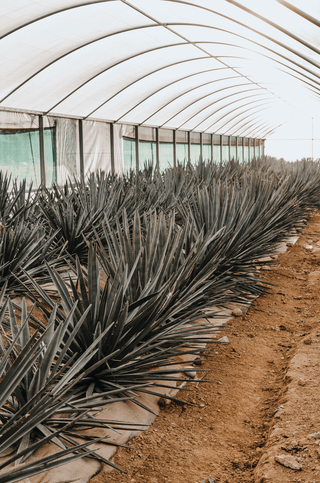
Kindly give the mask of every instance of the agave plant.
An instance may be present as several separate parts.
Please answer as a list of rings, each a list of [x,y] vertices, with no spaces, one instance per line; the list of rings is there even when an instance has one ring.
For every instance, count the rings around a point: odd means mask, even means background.
[[[60,448],[59,456],[66,456],[64,461],[85,455],[99,457],[84,446],[77,446],[79,428],[108,425],[115,428],[122,427],[120,422],[93,419],[90,411],[120,399],[132,399],[141,406],[138,396],[141,392],[155,394],[170,381],[180,381],[183,370],[177,362],[182,354],[202,354],[203,346],[219,328],[208,321],[196,322],[201,317],[215,317],[217,309],[207,314],[208,307],[225,307],[234,302],[245,302],[248,293],[262,294],[266,288],[252,273],[262,257],[272,254],[276,243],[284,240],[292,229],[301,229],[312,210],[319,205],[320,163],[276,163],[268,159],[262,162],[241,163],[205,163],[180,165],[160,173],[147,165],[141,172],[121,177],[100,173],[91,175],[85,183],[77,181],[45,190],[35,196],[22,185],[9,189],[10,179],[0,175],[0,210],[3,221],[0,230],[0,284],[4,285],[0,297],[1,307],[0,380],[0,451],[6,451],[12,443],[15,452],[7,465],[24,460],[44,442],[51,441]],[[4,301],[5,286],[18,288],[17,277],[20,281],[19,289],[40,300],[45,320],[38,320],[22,305],[18,319],[11,301]],[[53,455],[36,465],[31,464],[0,477],[0,483],[16,481],[46,467],[61,464]],[[40,283],[50,280],[54,283],[58,296],[53,299]],[[62,273],[62,264],[66,264],[70,277]],[[70,456],[72,450],[80,453]]]
[[[89,306],[73,330],[69,330],[76,308],[76,304],[70,311],[62,324],[56,321],[56,306],[54,307],[46,329],[41,332],[30,330],[29,323],[31,313],[27,312],[25,299],[23,299],[19,324],[10,298],[4,302],[5,288],[0,295],[0,324],[2,335],[0,342],[0,454],[6,453],[13,446],[14,451],[0,466],[0,470],[14,464],[18,465],[23,462],[42,445],[50,441],[63,450],[47,458],[43,459],[0,477],[0,482],[13,481],[13,477],[29,476],[65,463],[82,456],[94,457],[113,467],[118,467],[93,451],[89,453],[85,451],[62,460],[59,458],[73,452],[77,453],[97,440],[91,437],[88,442],[80,446],[74,438],[81,439],[81,433],[74,432],[78,428],[93,427],[128,428],[130,423],[124,425],[120,422],[97,419],[89,412],[107,404],[130,398],[130,396],[117,397],[122,391],[113,388],[103,399],[92,391],[84,401],[80,396],[82,392],[80,381],[91,373],[90,369],[84,370],[97,351],[97,347],[103,334],[77,358],[74,354],[70,355],[70,347],[74,337],[80,329],[91,307]],[[106,439],[103,443],[115,445],[114,441]],[[39,328],[43,325],[38,321]]]
[[[98,231],[103,218],[111,219],[126,206],[130,211],[130,207],[134,206],[133,189],[114,175],[106,176],[104,172],[91,174],[86,183],[75,178],[72,184],[69,179],[62,188],[55,184],[52,189],[44,189],[39,199],[39,206],[41,210],[41,219],[44,225],[59,233],[55,241],[65,247],[71,255],[77,255],[84,261],[87,254],[85,238],[89,241],[93,236],[95,227]]]
[[[167,238],[163,227],[157,229],[155,236],[147,235],[148,245],[143,251],[141,228],[137,220],[133,231],[136,235],[134,244],[130,245],[128,238],[128,231],[120,232],[123,257],[117,263],[116,272],[106,273],[106,281],[102,283],[96,248],[90,243],[88,259],[88,270],[77,261],[76,283],[70,278],[69,283],[63,280],[55,270],[47,267],[60,297],[63,310],[59,314],[68,313],[77,301],[74,313],[74,328],[90,304],[93,308],[85,317],[85,321],[74,337],[70,347],[73,352],[80,354],[99,337],[100,341],[97,351],[91,361],[98,366],[85,381],[88,385],[96,386],[103,392],[115,387],[122,388],[124,392],[128,387],[146,382],[153,385],[155,380],[180,380],[181,367],[173,367],[179,365],[176,358],[183,354],[199,354],[203,349],[202,344],[211,340],[210,334],[217,332],[218,327],[207,322],[201,323],[196,322],[203,314],[209,303],[224,305],[228,302],[236,300],[237,296],[233,291],[228,275],[207,282],[215,267],[215,261],[210,258],[196,277],[190,277],[208,244],[218,237],[203,237],[197,241],[186,258],[181,261],[180,254],[188,229],[173,233],[174,218],[172,215]],[[33,281],[34,286],[39,295],[48,307],[53,307],[53,300]],[[146,281],[145,285],[138,288],[138,294],[131,283],[134,278]],[[125,256],[131,257],[130,274]],[[163,215],[158,217],[158,224],[164,223]],[[107,269],[113,270],[110,256]],[[142,277],[140,272],[143,268],[147,271]],[[141,260],[142,252],[148,257]],[[134,392],[145,391],[147,389],[138,389]],[[157,260],[157,264],[151,265],[153,260]],[[108,365],[101,366],[101,360]]]

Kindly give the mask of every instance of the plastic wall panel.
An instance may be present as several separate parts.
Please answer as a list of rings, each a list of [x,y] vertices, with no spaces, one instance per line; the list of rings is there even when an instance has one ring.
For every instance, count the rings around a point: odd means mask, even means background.
[[[242,137],[238,137],[238,159],[241,164],[243,161],[243,139]]]
[[[187,162],[188,160],[188,144],[184,143],[177,143],[176,147],[177,151],[177,161],[181,163]]]
[[[126,138],[123,139],[123,140],[124,172],[127,173],[131,171],[129,170],[136,171],[136,145],[134,140]]]
[[[98,170],[102,170],[106,172],[111,172],[110,125],[104,122],[84,121],[83,124],[84,157],[84,170],[85,174]]]
[[[202,156],[204,161],[211,161],[211,146],[207,145],[203,145],[203,156]]]
[[[152,165],[154,168],[156,165],[156,142],[139,141],[139,165],[141,170],[145,167],[143,166],[148,166]]]
[[[40,169],[40,157],[39,134],[39,129],[38,116],[22,115],[18,113],[4,113],[0,112],[0,164],[1,170],[8,173],[13,180],[17,178],[21,179],[26,178],[28,186],[31,182],[37,188],[41,182]]]
[[[159,166],[160,170],[163,170],[169,167],[173,167],[174,165],[174,158],[173,143],[167,143],[161,142],[159,147],[160,159]]]

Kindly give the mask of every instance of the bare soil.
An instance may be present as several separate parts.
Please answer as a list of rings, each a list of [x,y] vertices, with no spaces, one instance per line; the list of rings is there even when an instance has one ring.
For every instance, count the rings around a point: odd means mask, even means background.
[[[206,378],[214,382],[201,383],[198,387],[189,383],[186,390],[179,393],[181,399],[193,403],[195,407],[172,404],[164,408],[151,428],[133,439],[130,444],[136,449],[120,449],[115,458],[115,463],[125,470],[126,474],[104,471],[92,479],[90,483],[200,483],[202,478],[205,483],[212,477],[216,483],[237,483],[258,481],[254,471],[265,450],[265,446],[275,423],[274,415],[277,407],[282,404],[287,383],[286,378],[289,363],[295,352],[299,342],[318,327],[320,333],[320,285],[307,283],[310,272],[320,271],[320,258],[304,247],[312,240],[313,247],[320,241],[320,214],[316,213],[305,231],[312,234],[301,235],[297,244],[278,257],[278,263],[274,269],[264,271],[260,276],[272,284],[268,293],[256,300],[245,316],[232,319],[223,335],[229,336],[230,344],[226,346],[211,344],[209,355],[200,368],[211,371]],[[304,463],[302,472],[292,472],[292,481],[320,482],[320,475],[315,470],[320,467],[320,453],[317,449]],[[320,391],[315,387],[311,404],[303,408],[305,420],[314,420],[315,413],[320,406]],[[293,416],[290,430],[294,433],[295,418]],[[310,428],[309,432],[320,431],[320,423],[317,428]],[[297,406],[297,420],[301,409]]]

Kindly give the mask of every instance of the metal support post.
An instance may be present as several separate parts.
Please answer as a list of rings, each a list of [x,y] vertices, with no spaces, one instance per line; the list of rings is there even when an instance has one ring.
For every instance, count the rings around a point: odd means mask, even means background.
[[[220,160],[222,163],[223,159],[223,135],[221,135],[220,138]]]
[[[136,154],[136,171],[138,174],[140,164],[140,160],[139,145],[139,127],[137,124],[135,127],[135,136]]]
[[[112,122],[110,125],[110,144],[111,162],[111,171],[114,175],[115,171],[115,155],[114,136],[114,125]]]
[[[80,165],[80,178],[83,183],[84,183],[84,149],[83,130],[83,121],[81,118],[78,122],[79,136],[79,145]]]
[[[200,160],[202,163],[203,159],[203,134],[201,131],[200,136]]]
[[[213,134],[211,134],[211,162],[213,162]]]
[[[191,163],[191,133],[192,132],[188,131],[188,162]]]
[[[44,130],[43,115],[39,115],[39,137],[40,157],[40,166],[41,184],[44,188],[46,186],[46,182],[45,161],[45,151]]]
[[[160,148],[159,133],[159,129],[157,126],[156,131],[156,169],[159,170],[160,166]]]
[[[176,130],[173,130],[173,157],[174,167],[178,166],[177,165],[177,151],[176,134]]]

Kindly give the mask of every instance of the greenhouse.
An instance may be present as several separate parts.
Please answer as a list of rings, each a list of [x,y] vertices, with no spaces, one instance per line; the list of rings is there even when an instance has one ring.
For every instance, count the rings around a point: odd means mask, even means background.
[[[320,3],[314,0],[0,0],[0,483],[283,483],[320,481],[319,451],[320,377],[320,135]]]
[[[16,176],[25,177],[36,185],[64,182],[70,175],[83,176],[97,169],[119,172],[135,169],[148,161],[163,168],[185,160],[193,162],[200,158],[219,162],[235,158],[244,161],[262,156],[264,140],[293,119],[300,124],[300,134],[306,123],[318,118],[319,72],[318,18],[319,14],[317,2],[307,1],[302,11],[298,2],[272,1],[272,9],[267,2],[219,0],[215,1],[70,1],[27,1],[21,2],[1,1],[1,42],[2,50],[0,96],[0,139],[1,167]]]

